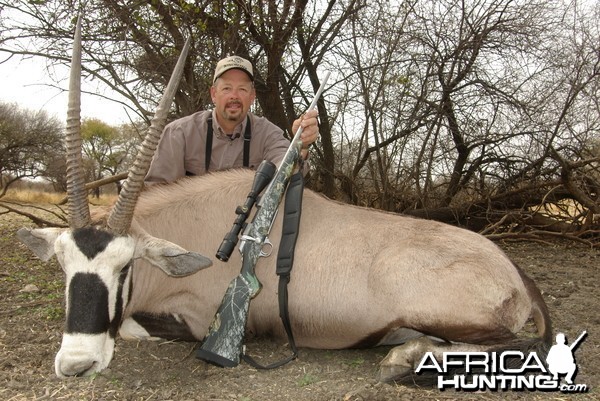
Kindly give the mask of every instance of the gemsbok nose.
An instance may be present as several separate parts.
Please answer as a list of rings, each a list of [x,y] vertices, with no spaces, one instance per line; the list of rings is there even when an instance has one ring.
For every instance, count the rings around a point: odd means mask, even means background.
[[[57,356],[56,361],[55,369],[57,376],[64,377],[85,376],[98,370],[93,368],[97,365],[97,361],[92,356],[84,352],[72,352],[66,355],[61,355]]]
[[[61,347],[55,358],[55,372],[57,376],[62,378],[80,376],[88,376],[102,370],[108,366],[113,355],[114,349],[114,340],[102,334],[80,334],[75,335],[64,333]]]

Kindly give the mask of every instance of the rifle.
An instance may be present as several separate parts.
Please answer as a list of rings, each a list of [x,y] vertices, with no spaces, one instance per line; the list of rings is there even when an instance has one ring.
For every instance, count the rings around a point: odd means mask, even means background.
[[[586,335],[587,337],[587,332],[585,329],[574,342],[573,341],[569,347],[572,352],[579,344],[584,338]]]
[[[303,130],[301,126],[296,132],[272,180],[256,206],[257,210],[251,223],[246,226],[239,249],[242,255],[242,266],[240,274],[230,282],[221,304],[216,313],[201,347],[196,350],[196,358],[223,367],[234,367],[239,364],[250,301],[259,293],[262,286],[255,274],[255,268],[259,258],[269,256],[270,252],[263,252],[263,245],[272,246],[267,237],[275,219],[278,208],[293,171],[300,157],[302,143],[300,137]],[[217,254],[217,258],[226,261],[235,245],[243,218],[239,213],[233,228],[226,236]],[[251,193],[260,193],[259,184],[264,181],[263,177],[269,174],[262,170],[269,170],[268,164],[263,162],[257,172]],[[330,76],[328,72],[307,110],[312,110],[316,105]],[[249,212],[242,210],[247,218]],[[247,199],[246,206],[251,203]]]

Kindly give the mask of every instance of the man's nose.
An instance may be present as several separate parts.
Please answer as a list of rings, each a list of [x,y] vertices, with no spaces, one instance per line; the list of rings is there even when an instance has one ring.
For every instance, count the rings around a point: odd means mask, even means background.
[[[230,93],[230,98],[233,99],[239,99],[240,97],[240,90],[238,89],[232,89]]]

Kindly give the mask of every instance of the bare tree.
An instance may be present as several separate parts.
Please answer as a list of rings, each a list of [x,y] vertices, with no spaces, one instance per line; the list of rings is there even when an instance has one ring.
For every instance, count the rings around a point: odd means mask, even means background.
[[[504,212],[514,208],[528,214],[529,207],[574,196],[575,188],[566,188],[564,170],[570,166],[561,163],[552,149],[563,152],[562,159],[576,161],[570,167],[596,171],[591,158],[582,159],[583,150],[592,145],[590,139],[598,133],[598,34],[592,13],[571,7],[561,8],[545,2],[467,1],[448,0],[439,2],[405,2],[398,4],[371,5],[362,18],[353,20],[349,28],[356,39],[336,48],[336,56],[346,68],[340,103],[347,112],[334,128],[340,135],[337,149],[340,153],[337,176],[348,199],[356,203],[473,225],[477,230],[498,221],[503,215],[492,211],[499,208]],[[578,196],[594,211],[597,203],[590,179],[578,178],[577,182],[585,183],[586,197]],[[561,188],[548,193],[558,183]],[[481,212],[482,220],[473,219]]]

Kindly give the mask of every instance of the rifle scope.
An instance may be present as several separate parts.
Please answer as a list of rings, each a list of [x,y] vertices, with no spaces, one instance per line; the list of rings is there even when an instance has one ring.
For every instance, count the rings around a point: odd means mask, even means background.
[[[254,180],[250,191],[244,204],[237,207],[235,212],[237,215],[232,228],[225,236],[216,254],[217,258],[222,261],[227,262],[233,251],[238,241],[239,234],[244,226],[252,208],[257,200],[258,196],[272,179],[276,170],[276,166],[270,161],[264,160],[259,166],[255,174]]]

